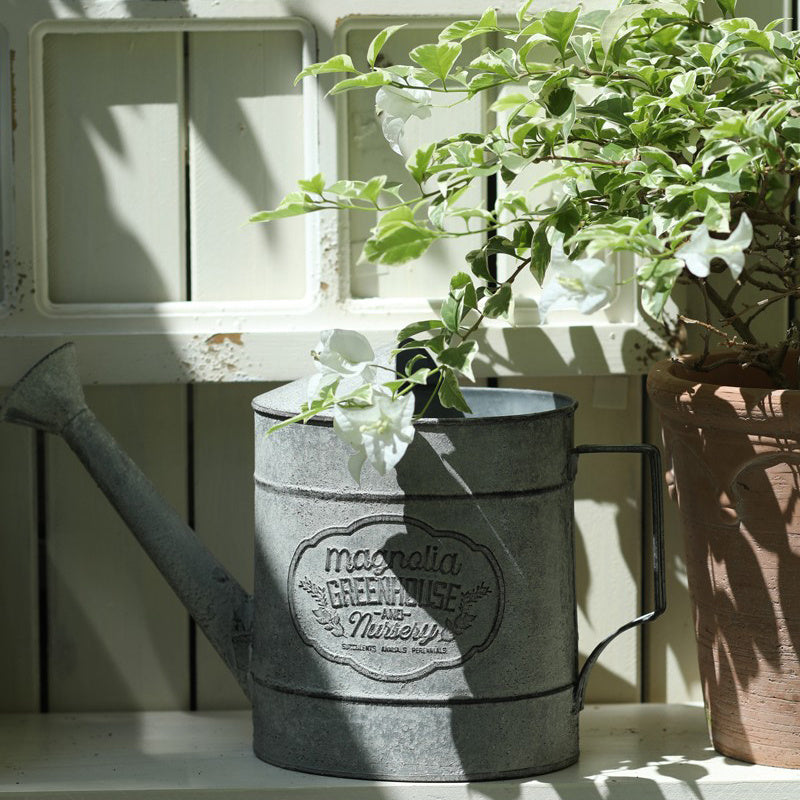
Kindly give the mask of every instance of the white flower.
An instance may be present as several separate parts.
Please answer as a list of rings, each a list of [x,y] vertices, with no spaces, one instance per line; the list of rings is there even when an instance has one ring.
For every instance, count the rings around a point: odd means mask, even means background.
[[[334,410],[334,428],[339,437],[354,448],[356,452],[349,458],[348,467],[354,479],[359,483],[361,470],[365,460],[369,460],[381,476],[394,467],[403,456],[414,435],[412,420],[414,409],[414,399],[411,393],[396,398],[380,392],[377,386],[371,406],[362,407],[349,407],[337,405]]]
[[[571,261],[566,255],[561,244],[559,243],[553,246],[550,260],[542,286],[542,291],[538,306],[542,320],[546,318],[550,311],[577,308],[582,314],[590,314],[608,303],[614,288],[615,278],[613,265],[596,258],[588,258]]]
[[[368,340],[361,334],[355,331],[339,329],[332,329],[321,332],[319,341],[315,349],[315,361],[318,371],[330,371],[343,375],[361,374],[374,358],[374,352]]]
[[[371,365],[374,359],[374,352],[368,340],[361,334],[355,331],[340,329],[332,329],[321,332],[319,341],[314,351],[315,366],[318,373],[310,378],[308,386],[308,401],[313,401],[327,387],[340,380],[336,395],[342,396],[373,380],[374,376],[374,369]]]
[[[752,223],[747,215],[743,213],[735,230],[725,239],[718,239],[710,237],[708,227],[704,224],[699,225],[692,233],[690,239],[676,251],[676,256],[685,262],[687,269],[694,275],[700,278],[706,278],[710,273],[710,265],[713,258],[720,258],[726,262],[734,278],[738,278],[743,268],[745,260],[744,250],[750,245],[753,235]]]
[[[392,150],[402,155],[399,143],[402,135],[405,123],[413,116],[421,119],[425,119],[431,116],[431,91],[426,88],[402,88],[391,86],[381,86],[376,93],[375,108],[381,123],[383,134]]]

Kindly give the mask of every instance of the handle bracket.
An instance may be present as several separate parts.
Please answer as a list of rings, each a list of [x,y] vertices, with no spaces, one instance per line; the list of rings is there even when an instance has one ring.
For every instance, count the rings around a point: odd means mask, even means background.
[[[653,609],[628,622],[600,642],[587,657],[579,673],[574,692],[575,707],[578,711],[583,708],[586,687],[590,671],[606,647],[618,636],[626,631],[655,619],[666,610],[666,587],[664,545],[662,476],[660,451],[653,445],[640,444],[636,445],[583,445],[573,448],[573,473],[576,469],[577,459],[582,454],[609,453],[637,453],[645,456],[648,466],[651,492],[652,532]],[[644,540],[645,531],[641,533]]]

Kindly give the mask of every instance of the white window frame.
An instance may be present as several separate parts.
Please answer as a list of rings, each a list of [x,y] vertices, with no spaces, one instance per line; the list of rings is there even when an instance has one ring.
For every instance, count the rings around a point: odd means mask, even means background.
[[[322,328],[341,327],[361,329],[377,344],[392,340],[397,329],[428,314],[438,299],[355,299],[348,297],[347,252],[343,222],[331,213],[306,217],[306,294],[301,300],[252,302],[184,302],[57,305],[48,300],[42,58],[44,39],[49,33],[265,30],[286,27],[303,32],[305,63],[329,57],[343,44],[342,21],[356,14],[368,18],[462,18],[482,13],[486,0],[437,1],[434,15],[428,0],[335,0],[226,0],[222,2],[155,0],[84,0],[80,13],[56,0],[27,0],[0,11],[0,51],[5,63],[13,65],[13,82],[0,85],[0,202],[4,292],[0,306],[0,385],[12,382],[33,360],[67,339],[77,342],[84,381],[104,383],[287,380],[309,371],[308,353]],[[579,316],[556,325],[510,327],[494,320],[486,329],[482,351],[493,356],[492,365],[479,358],[478,374],[513,375],[643,373],[661,346],[636,307],[623,323],[586,324]],[[304,81],[304,114],[311,128],[305,153],[306,174],[339,175],[344,121],[337,119],[336,98],[324,97],[333,77]],[[494,4],[503,12],[513,13],[517,3],[506,0]],[[572,0],[561,0],[557,5],[570,6]]]

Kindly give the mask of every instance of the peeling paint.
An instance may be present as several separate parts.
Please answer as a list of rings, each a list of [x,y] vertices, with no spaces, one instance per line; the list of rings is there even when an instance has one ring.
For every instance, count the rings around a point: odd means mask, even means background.
[[[14,259],[10,251],[5,251],[3,262],[2,288],[0,286],[0,307],[10,315],[21,313],[24,309],[26,296],[34,294],[35,289],[32,284],[31,277],[31,267],[21,261]]]
[[[220,345],[225,343],[226,341],[236,345],[243,346],[242,337],[242,333],[219,333],[211,336],[205,340],[206,344],[213,345]]]
[[[339,296],[334,299],[338,302],[342,296],[349,294],[346,271],[341,269],[340,263],[344,263],[340,255],[341,244],[339,239],[338,220],[334,219],[321,219],[319,234],[320,245],[319,280],[320,291],[329,292],[331,287],[336,287],[336,292]]]
[[[199,335],[194,336],[188,346],[182,353],[181,364],[185,371],[186,379],[193,382],[221,382],[258,380],[260,376],[244,346],[243,333],[221,333],[206,337]]]

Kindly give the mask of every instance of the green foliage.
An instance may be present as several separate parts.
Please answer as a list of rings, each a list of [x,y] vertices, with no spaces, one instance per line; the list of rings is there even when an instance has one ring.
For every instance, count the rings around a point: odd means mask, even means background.
[[[421,67],[434,75],[444,86],[451,70],[462,49],[459,43],[452,41],[447,41],[434,44],[427,44],[414,48],[409,54],[409,58]]]
[[[419,257],[437,237],[435,232],[416,221],[412,211],[407,206],[401,205],[385,213],[379,220],[370,239],[365,243],[364,256],[374,263],[401,264]]]
[[[445,408],[452,408],[463,413],[468,414],[472,412],[462,393],[454,373],[450,370],[443,372],[443,377],[440,383],[438,396],[441,403]]]
[[[275,209],[254,215],[258,221],[327,209],[362,210],[377,216],[363,252],[373,263],[400,264],[418,257],[437,240],[483,230],[486,244],[465,254],[436,319],[407,327],[400,336],[430,350],[440,367],[440,399],[461,408],[454,374],[471,375],[472,337],[485,319],[511,316],[514,280],[524,270],[544,282],[557,245],[571,261],[621,252],[634,254],[636,267],[628,278],[638,281],[645,310],[660,317],[676,283],[698,286],[712,315],[702,329],[751,350],[760,347],[751,325],[775,301],[800,294],[793,256],[800,232],[788,213],[800,187],[800,32],[781,32],[776,22],[761,29],[753,20],[735,17],[735,0],[716,0],[723,17],[706,20],[699,0],[623,3],[611,11],[547,10],[527,0],[509,20],[488,9],[481,18],[448,23],[435,41],[412,49],[408,64],[376,67],[380,50],[401,25],[384,29],[369,44],[366,71],[358,71],[344,54],[304,69],[300,78],[335,71],[349,73],[332,91],[374,90],[400,92],[382,101],[401,120],[428,114],[430,108],[488,92],[493,116],[489,127],[430,143],[410,155],[405,164],[416,192],[402,191],[379,176],[367,182],[339,181],[327,187],[321,175],[304,182]],[[695,274],[687,267],[686,243],[726,238],[745,215],[756,229],[745,266],[730,289],[715,289],[716,276],[728,266],[716,257],[707,276]],[[464,205],[465,189],[496,175],[501,188],[494,209]],[[758,286],[763,299],[750,307],[740,301],[742,283]],[[466,58],[463,44],[480,35],[490,42],[477,57]],[[510,266],[499,280],[493,266],[497,257]],[[552,199],[540,199],[549,184],[560,188]],[[536,183],[532,175],[543,164],[546,175]]]
[[[294,81],[295,85],[304,78],[326,73],[349,72],[358,72],[349,56],[345,54],[340,54],[333,57],[324,62],[317,63],[309,66],[297,75]]]
[[[385,28],[374,37],[369,46],[367,52],[367,61],[371,68],[375,66],[378,56],[389,38],[398,30],[405,26],[405,24],[400,24]]]

